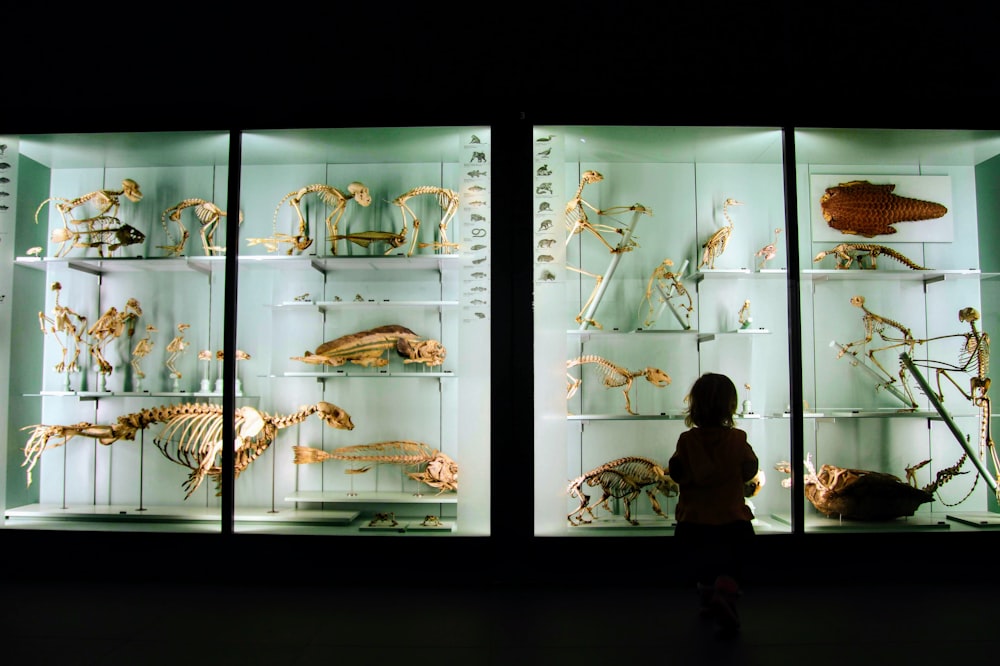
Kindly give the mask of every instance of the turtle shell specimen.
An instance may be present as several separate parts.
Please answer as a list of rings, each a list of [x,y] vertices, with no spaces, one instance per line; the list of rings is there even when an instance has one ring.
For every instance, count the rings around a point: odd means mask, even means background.
[[[925,490],[909,485],[896,476],[886,473],[858,469],[842,468],[824,463],[815,477],[808,475],[805,484],[805,497],[824,515],[859,521],[882,521],[913,515],[919,506],[933,500],[933,494]]]

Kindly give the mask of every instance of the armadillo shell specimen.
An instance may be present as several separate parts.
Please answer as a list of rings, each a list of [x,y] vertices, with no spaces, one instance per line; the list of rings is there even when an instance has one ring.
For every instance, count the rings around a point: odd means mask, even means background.
[[[893,194],[895,184],[873,184],[868,181],[851,181],[826,189],[820,200],[823,216],[829,226],[846,234],[856,234],[870,238],[879,235],[897,233],[891,225],[898,222],[927,220],[943,217],[947,212],[947,208],[941,204]]]
[[[824,464],[817,475],[821,484],[808,483],[805,488],[806,497],[818,511],[828,516],[861,521],[874,521],[889,520],[905,516],[912,516],[920,505],[933,500],[933,495],[926,491],[909,485],[897,477],[890,474],[865,470],[841,468]]]

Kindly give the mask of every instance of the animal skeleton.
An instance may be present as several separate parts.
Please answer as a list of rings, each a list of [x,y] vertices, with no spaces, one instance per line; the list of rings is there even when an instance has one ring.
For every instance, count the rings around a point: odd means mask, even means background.
[[[183,485],[186,500],[199,487],[206,476],[215,480],[218,489],[223,471],[221,466],[223,409],[220,405],[200,403],[184,403],[143,410],[121,416],[112,425],[99,425],[83,422],[72,425],[32,425],[21,429],[33,431],[26,446],[22,467],[27,466],[27,486],[32,484],[32,471],[44,451],[64,445],[75,436],[91,437],[106,446],[120,440],[133,441],[138,432],[154,425],[162,425],[153,441],[167,459],[192,470]],[[234,414],[234,480],[275,441],[278,430],[300,423],[316,413],[322,421],[332,428],[352,430],[354,426],[349,414],[341,408],[328,402],[317,402],[286,416],[271,415],[248,406],[237,408]]]
[[[84,342],[82,335],[86,328],[87,318],[77,313],[68,307],[60,305],[59,298],[62,287],[61,283],[57,281],[52,283],[51,290],[55,292],[55,302],[51,318],[43,312],[38,313],[40,327],[43,335],[50,331],[62,349],[61,360],[56,364],[55,369],[57,373],[67,372],[71,373],[79,371],[78,360]],[[74,354],[67,365],[66,359],[71,338],[73,342]]]
[[[604,358],[594,355],[584,355],[575,359],[567,360],[567,369],[581,365],[589,364],[595,366],[601,374],[604,386],[608,388],[623,388],[626,404],[626,409],[629,414],[637,414],[632,410],[629,393],[633,383],[634,378],[643,376],[652,384],[657,387],[666,387],[671,383],[671,379],[667,373],[655,367],[648,367],[642,370],[631,371],[621,367]],[[575,395],[582,383],[583,379],[577,379],[567,372],[567,400]]]
[[[728,197],[723,203],[723,214],[727,221],[727,225],[714,232],[703,245],[703,254],[699,269],[707,265],[709,269],[715,269],[714,262],[725,250],[732,234],[734,228],[734,224],[728,212],[729,206],[738,205],[742,205],[742,202],[736,200]]]
[[[286,194],[276,206],[273,218],[273,233],[272,237],[247,239],[249,245],[263,244],[269,252],[276,251],[280,243],[291,243],[287,252],[290,256],[295,250],[302,252],[312,245],[313,240],[309,237],[307,224],[300,207],[302,199],[310,193],[314,193],[326,204],[333,207],[325,220],[328,235],[331,239],[331,252],[336,255],[337,227],[351,199],[359,205],[366,207],[371,204],[370,190],[362,183],[355,181],[348,185],[348,195],[329,185],[323,184],[312,184]],[[287,201],[296,212],[298,219],[297,232],[294,236],[277,232],[277,217],[281,207]]]
[[[94,191],[73,199],[68,199],[60,197],[51,197],[44,200],[36,210],[35,217],[36,225],[38,221],[38,215],[46,203],[53,201],[59,202],[56,207],[63,221],[64,227],[68,229],[70,221],[75,225],[81,225],[88,231],[94,230],[93,223],[98,222],[105,222],[109,221],[120,222],[117,217],[120,206],[120,196],[124,195],[133,202],[139,202],[143,196],[138,183],[130,178],[122,179],[122,190],[103,189]],[[72,214],[73,210],[88,202],[92,202],[99,207],[97,214],[89,218],[75,219]]]
[[[926,341],[914,338],[909,328],[894,320],[876,314],[865,308],[865,300],[863,296],[856,295],[851,298],[851,304],[861,309],[864,313],[862,320],[865,331],[864,338],[842,345],[838,354],[838,358],[849,352],[854,345],[868,346],[876,333],[884,341],[890,343],[884,346],[868,350],[867,355],[871,360],[884,374],[888,383],[892,383],[896,380],[879,362],[875,356],[876,352],[906,346],[911,357],[916,345]],[[903,389],[912,410],[918,407],[907,380],[905,367],[900,363],[899,378]],[[885,332],[887,328],[894,328],[902,334],[902,338],[886,336]]]
[[[633,525],[638,525],[638,521],[632,518],[631,511],[632,503],[644,489],[650,499],[654,513],[667,519],[655,494],[662,493],[666,498],[677,496],[680,488],[670,477],[667,469],[647,458],[636,456],[625,456],[606,463],[585,473],[569,482],[567,493],[574,498],[579,498],[581,504],[566,517],[571,525],[579,525],[591,522],[595,519],[593,509],[603,506],[609,513],[613,512],[608,504],[611,497],[624,499],[625,520]],[[590,506],[590,497],[582,491],[584,484],[592,487],[600,486],[603,496],[594,506]],[[584,511],[590,516],[589,520],[583,518]]]
[[[750,300],[746,299],[738,311],[737,318],[741,329],[746,329],[752,324],[752,317],[750,313]]]
[[[447,226],[458,210],[460,201],[458,193],[450,189],[433,186],[418,186],[400,195],[393,200],[392,204],[399,207],[402,218],[402,228],[397,237],[401,240],[397,246],[390,242],[390,247],[386,254],[396,247],[402,246],[408,231],[408,218],[412,218],[413,226],[413,235],[406,255],[411,256],[414,252],[419,234],[420,221],[407,202],[412,198],[423,195],[431,195],[436,197],[438,204],[443,212],[438,225],[440,238],[439,242],[420,243],[420,248],[429,247],[439,249],[448,254],[459,245],[448,241],[447,232]]]
[[[777,251],[777,243],[778,235],[782,232],[781,228],[775,228],[774,232],[775,236],[775,241],[764,246],[754,254],[755,256],[762,257],[762,261],[758,266],[758,270],[762,270],[767,262],[775,258]]]
[[[868,269],[873,270],[877,268],[877,257],[883,255],[892,258],[910,268],[916,270],[930,270],[918,264],[899,252],[886,246],[872,243],[841,243],[829,250],[821,251],[814,257],[813,261],[818,262],[831,255],[837,258],[836,269],[849,269],[855,260],[860,269],[866,269],[863,261],[866,256],[869,261]]]
[[[430,367],[442,365],[446,355],[446,349],[439,341],[422,338],[408,328],[398,325],[385,325],[368,330],[352,333],[324,343],[313,352],[306,351],[305,356],[290,359],[319,365],[341,366],[348,362],[365,367],[383,367],[389,363],[387,356],[390,349],[394,348],[403,359],[403,364],[420,363]]]
[[[590,325],[601,330],[602,326],[592,317],[606,285],[606,281],[610,279],[622,255],[634,249],[637,245],[632,233],[640,214],[653,215],[652,210],[638,203],[631,206],[617,206],[602,210],[597,208],[582,198],[582,192],[586,185],[601,182],[604,176],[595,170],[587,170],[583,172],[577,191],[564,208],[567,231],[567,246],[573,237],[586,231],[594,236],[608,249],[613,258],[605,275],[588,272],[581,267],[567,266],[567,269],[596,279],[594,289],[575,318],[576,322],[584,326]],[[601,223],[592,223],[587,214],[588,209],[600,216],[605,215],[611,216],[625,212],[634,212],[633,223],[627,228],[615,227]],[[617,245],[613,246],[603,237],[606,232],[622,236]]]
[[[894,195],[895,184],[873,184],[865,179],[843,183],[826,189],[820,200],[823,217],[831,228],[839,230],[845,234],[856,234],[870,238],[879,235],[895,234],[897,230],[891,225],[899,222],[928,220],[943,217],[948,211],[942,204]]]
[[[651,326],[655,319],[654,307],[652,296],[654,285],[659,294],[659,302],[670,305],[670,301],[675,295],[687,297],[687,305],[682,305],[685,311],[686,324],[684,328],[690,328],[690,315],[693,310],[693,299],[681,281],[681,277],[684,267],[680,273],[674,273],[670,269],[674,264],[671,259],[665,258],[658,267],[654,269],[648,281],[643,301],[648,304],[647,316],[643,323],[645,327]],[[641,301],[639,308],[641,311],[642,305]]]
[[[98,366],[98,372],[103,375],[109,374],[113,371],[113,367],[104,354],[105,349],[112,339],[117,339],[127,331],[130,338],[134,333],[134,321],[142,315],[142,311],[138,301],[131,297],[126,303],[125,308],[120,312],[112,305],[87,331],[88,335],[95,341],[90,344],[90,352]]]
[[[106,246],[110,255],[122,247],[141,243],[145,241],[145,236],[142,232],[128,224],[121,224],[118,220],[108,217],[101,217],[90,220],[89,228],[82,230],[77,230],[66,228],[58,228],[53,231],[50,237],[52,243],[62,243],[54,256],[61,257],[68,253],[71,248],[97,248],[100,258],[105,256],[104,250]]]
[[[204,251],[206,256],[225,254],[225,247],[214,245],[214,234],[221,220],[228,215],[215,204],[199,198],[188,198],[165,210],[161,216],[161,222],[169,240],[173,244],[174,238],[168,228],[167,219],[176,222],[181,232],[181,238],[179,242],[168,246],[158,246],[159,249],[167,250],[169,256],[178,256],[182,254],[188,239],[190,235],[180,220],[182,211],[193,206],[195,215],[201,224],[200,235]],[[238,217],[238,223],[242,224],[244,218],[241,210]]]
[[[175,379],[180,379],[182,376],[181,372],[176,368],[175,363],[181,353],[187,350],[191,343],[184,341],[184,332],[190,328],[190,324],[181,323],[177,325],[178,335],[173,338],[168,344],[166,349],[170,354],[166,361],[166,366],[170,372],[170,376]]]
[[[979,409],[979,459],[984,460],[988,448],[993,464],[994,470],[1000,470],[1000,460],[992,437],[991,426],[991,399],[988,393],[992,381],[988,375],[990,356],[990,338],[987,332],[977,330],[976,322],[980,319],[979,311],[972,307],[959,309],[958,320],[969,324],[970,330],[966,333],[936,338],[959,337],[963,340],[959,353],[959,361],[956,365],[937,361],[926,361],[914,362],[920,365],[934,369],[936,381],[936,396],[939,401],[944,402],[944,395],[941,386],[942,377],[947,380],[968,400]],[[969,391],[965,390],[951,375],[956,372],[971,373]],[[997,494],[1000,501],[1000,471],[998,475]]]
[[[293,446],[294,464],[320,463],[329,460],[337,460],[378,464],[397,464],[405,467],[425,465],[424,470],[416,472],[406,472],[409,478],[421,482],[439,490],[439,494],[448,491],[458,491],[458,464],[445,454],[423,443],[407,440],[395,440],[363,445],[342,447],[330,452],[311,447]],[[365,473],[371,469],[371,464],[358,469],[345,470],[345,473]]]
[[[146,377],[142,369],[140,363],[152,350],[154,343],[151,337],[151,333],[157,331],[157,328],[151,324],[146,326],[146,335],[138,341],[133,351],[131,364],[136,376],[141,379]]]

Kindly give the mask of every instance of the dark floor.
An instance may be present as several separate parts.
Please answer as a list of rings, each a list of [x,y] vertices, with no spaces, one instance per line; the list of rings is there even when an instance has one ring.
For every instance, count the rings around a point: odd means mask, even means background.
[[[349,664],[353,666],[396,664],[522,664],[571,665],[632,664],[893,665],[996,663],[1000,645],[997,617],[998,588],[964,584],[823,586],[822,578],[795,586],[757,586],[746,589],[740,605],[744,628],[736,638],[721,638],[711,622],[698,616],[694,592],[676,587],[643,587],[641,581],[621,580],[621,584],[530,587],[490,584],[449,587],[435,570],[413,571],[411,580],[396,587],[335,584],[364,574],[346,567],[303,567],[299,575],[320,584],[222,586],[200,585],[3,582],[0,604],[0,657],[3,664],[119,664],[166,665]],[[196,560],[162,565],[198,567]]]

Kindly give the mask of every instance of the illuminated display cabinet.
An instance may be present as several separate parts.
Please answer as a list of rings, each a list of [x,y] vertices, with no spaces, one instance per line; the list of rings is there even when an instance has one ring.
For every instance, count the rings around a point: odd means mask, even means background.
[[[976,531],[1000,524],[995,495],[997,472],[990,445],[980,451],[980,427],[989,414],[980,397],[967,396],[979,373],[976,354],[989,348],[985,333],[997,327],[995,234],[989,224],[998,211],[995,191],[1000,135],[992,131],[541,125],[532,127],[534,347],[536,536],[652,535],[672,533],[676,498],[654,475],[614,466],[621,457],[636,457],[665,467],[682,430],[685,393],[700,373],[725,372],[741,394],[737,421],[760,458],[765,484],[750,501],[757,533],[819,532]],[[804,478],[789,485],[795,460],[802,461]],[[978,321],[959,320],[965,308],[975,309]],[[602,489],[612,494],[601,507]]]
[[[219,491],[224,394],[234,396],[237,477],[233,485],[235,532],[489,535],[491,200],[490,129],[486,127],[389,128],[243,131],[239,135],[238,164],[233,159],[230,132],[49,134],[6,137],[3,231],[5,288],[12,289],[5,329],[17,352],[3,362],[9,408],[3,413],[5,438],[4,509],[7,527],[55,529],[97,525],[112,530],[218,531],[227,518]],[[224,382],[226,336],[235,331],[235,383]],[[232,176],[239,179],[240,205],[228,202]],[[234,314],[226,318],[227,299],[236,299]]]

